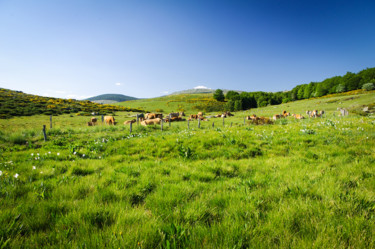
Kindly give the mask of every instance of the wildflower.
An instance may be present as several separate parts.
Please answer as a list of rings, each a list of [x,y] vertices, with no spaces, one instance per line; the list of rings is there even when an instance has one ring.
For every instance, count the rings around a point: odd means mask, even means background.
[[[41,174],[43,174],[42,170],[40,173]]]
[[[31,153],[31,156],[35,155],[33,154],[35,153]]]
[[[76,152],[72,153],[75,155],[76,155]]]
[[[39,153],[37,153],[37,156],[39,156]]]
[[[83,154],[82,157],[85,157],[85,154]]]
[[[50,150],[48,153],[49,154],[51,154]]]
[[[17,173],[13,176],[16,178],[18,178],[19,174]]]
[[[2,170],[1,172],[0,170],[0,177],[3,173]]]
[[[32,169],[35,170],[36,168],[36,166],[32,166]]]
[[[58,156],[61,154],[58,152],[57,155]]]

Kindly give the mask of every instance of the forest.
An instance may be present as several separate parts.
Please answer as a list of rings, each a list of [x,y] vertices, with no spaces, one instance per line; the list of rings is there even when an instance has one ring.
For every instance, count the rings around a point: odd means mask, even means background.
[[[343,76],[337,76],[328,78],[321,82],[312,82],[305,84],[298,85],[289,91],[281,92],[243,92],[239,93],[235,91],[230,91],[224,96],[227,102],[225,106],[226,110],[235,111],[246,110],[252,108],[263,107],[269,105],[274,105],[299,100],[325,96],[326,95],[337,93],[342,93],[359,89],[368,90],[374,90],[375,78],[375,68],[367,68],[356,74],[354,73],[348,72]],[[216,98],[214,94],[215,99],[220,100],[220,97]]]

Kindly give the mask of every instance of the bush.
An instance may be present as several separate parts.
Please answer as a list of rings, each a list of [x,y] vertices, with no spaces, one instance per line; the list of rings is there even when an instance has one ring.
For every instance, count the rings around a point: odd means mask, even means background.
[[[374,83],[367,83],[363,85],[362,88],[364,90],[371,91],[369,90],[374,90],[375,88]]]
[[[339,93],[347,91],[346,90],[346,86],[342,84],[339,84],[336,88],[336,92]]]
[[[9,139],[11,143],[12,142],[14,144],[22,145],[27,143],[25,142],[27,141],[25,137],[23,135],[19,134],[12,134]]]

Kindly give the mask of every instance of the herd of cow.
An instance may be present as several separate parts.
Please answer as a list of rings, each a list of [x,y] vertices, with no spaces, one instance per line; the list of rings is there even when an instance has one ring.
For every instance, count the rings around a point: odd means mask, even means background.
[[[138,114],[138,119],[143,126],[159,124],[162,122],[167,122],[186,121],[184,112],[173,112],[168,114],[166,118],[163,118],[163,114],[159,113],[154,113]],[[198,120],[207,121],[208,118],[225,118],[231,116],[235,116],[229,112],[225,112],[221,114],[214,115],[205,117],[203,112],[198,112],[198,114],[193,114],[189,116],[189,121]],[[290,116],[292,116],[296,119],[304,119],[305,117],[300,114],[290,114],[289,112],[283,111],[282,114],[275,114],[272,119],[276,120]],[[254,114],[250,116],[247,116],[246,119],[257,122],[267,123],[272,122],[269,118],[265,117],[259,117]],[[316,110],[311,111],[307,110],[306,113],[308,117],[322,117],[325,112]],[[105,116],[104,119],[105,124],[112,125],[118,124],[113,116]],[[88,122],[88,126],[95,126],[97,123],[97,118],[92,117],[90,121]],[[138,121],[135,119],[124,121],[124,125],[129,125]]]

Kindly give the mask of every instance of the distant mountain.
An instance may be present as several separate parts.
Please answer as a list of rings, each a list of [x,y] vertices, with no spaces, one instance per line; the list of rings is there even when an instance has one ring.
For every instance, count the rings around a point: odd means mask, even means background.
[[[179,91],[171,93],[170,95],[187,94],[196,94],[209,93],[213,93],[217,90],[216,89],[202,88],[197,88],[199,89],[193,88],[195,89],[191,89]],[[231,90],[223,89],[222,89],[225,95],[228,91],[232,91]],[[239,93],[243,92],[244,91],[232,90]]]
[[[120,94],[104,94],[100,95],[86,99],[87,100],[98,103],[105,104],[109,104],[118,102],[122,102],[132,100],[137,100],[138,98],[133,97]]]

